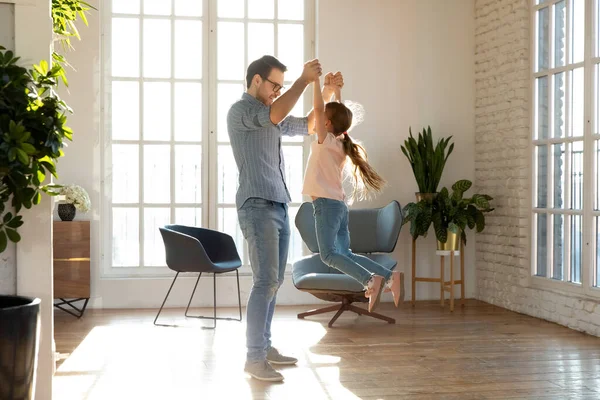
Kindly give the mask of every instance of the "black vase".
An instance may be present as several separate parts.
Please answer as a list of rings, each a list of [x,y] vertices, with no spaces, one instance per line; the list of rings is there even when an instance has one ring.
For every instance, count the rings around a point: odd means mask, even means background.
[[[37,362],[38,364],[40,318],[40,299],[15,296],[0,296],[0,400],[10,399],[29,400],[34,399]]]
[[[76,209],[74,205],[69,203],[62,203],[58,205],[58,214],[61,220],[64,221],[72,221],[74,218],[76,214]]]

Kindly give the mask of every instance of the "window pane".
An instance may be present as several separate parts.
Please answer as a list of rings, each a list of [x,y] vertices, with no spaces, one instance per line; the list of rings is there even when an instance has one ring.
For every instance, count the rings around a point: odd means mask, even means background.
[[[112,167],[111,171],[112,181],[112,202],[117,204],[132,203],[139,203],[139,145],[130,145],[114,144],[112,147]]]
[[[144,145],[144,202],[153,204],[160,203],[170,203],[170,145]]]
[[[573,33],[571,45],[572,45],[572,62],[575,63],[582,62],[584,58],[585,30],[585,0],[572,0],[573,9],[572,14],[573,22],[572,20]]]
[[[537,192],[537,208],[546,208],[547,204],[548,160],[548,146],[536,146],[536,160]]]
[[[294,81],[301,75],[303,67],[305,61],[304,56],[304,26],[300,24],[278,24],[278,57],[281,62],[287,66],[288,70],[285,74],[286,81]]]
[[[565,143],[552,145],[552,151],[554,172],[553,176],[554,182],[553,193],[554,197],[553,206],[555,208],[564,208],[566,199],[566,164]]]
[[[217,31],[218,75],[218,79],[227,80],[245,80],[244,50],[244,23],[230,22],[219,22]]]
[[[248,18],[265,19],[274,19],[274,0],[248,0]]]
[[[175,16],[201,17],[203,14],[203,0],[175,0]]]
[[[144,208],[144,266],[166,266],[165,249],[161,234],[160,233],[159,228],[170,223],[170,208]]]
[[[175,131],[174,136],[176,141],[202,141],[203,108],[202,110],[202,83],[179,83],[175,83],[174,104]]]
[[[549,54],[549,11],[548,7],[547,7],[537,11],[538,34],[537,51],[537,63],[538,67],[537,70],[543,70],[548,68]]]
[[[270,23],[248,23],[248,64],[264,55],[274,55],[274,24]]]
[[[554,47],[555,54],[554,61],[554,66],[557,67],[564,66],[566,63],[566,21],[567,23],[566,14],[566,4],[565,0],[559,2],[554,6],[555,18],[555,24]]]
[[[175,223],[181,225],[191,226],[198,227],[202,227],[202,208],[176,208],[175,213]]]
[[[571,136],[583,136],[584,132],[584,68],[579,68],[572,71],[571,75],[572,77],[572,129]]]
[[[140,10],[140,0],[112,0],[112,13],[139,14]]]
[[[303,251],[304,245],[301,237],[299,233],[298,229],[295,229],[295,223],[294,223],[299,207],[289,207],[289,213],[290,223],[292,234],[291,234],[289,250],[288,257],[288,263],[292,263],[297,260],[303,256]]]
[[[112,85],[111,106],[111,136],[113,140],[139,140],[139,86],[138,82],[131,82],[113,81]]]
[[[171,15],[172,7],[171,0],[144,0],[144,14],[149,15]]]
[[[171,84],[167,82],[144,82],[143,108],[144,110],[143,117],[144,119],[143,136],[145,140],[156,140],[169,141],[171,137]]]
[[[594,69],[595,88],[591,90],[595,91],[594,92],[595,104],[594,120],[594,130],[593,132],[597,134],[600,133],[600,64],[597,64]]]
[[[144,19],[143,26],[143,76],[153,78],[171,78],[171,21],[158,19]]]
[[[583,141],[578,141],[571,144],[571,195],[571,209],[582,209],[583,188],[584,160]]]
[[[536,218],[535,217],[536,228],[537,244],[536,248],[537,258],[536,275],[539,276],[546,277],[547,265],[547,214],[535,214]]]
[[[178,203],[202,203],[202,147],[199,145],[177,145],[175,148],[175,201]]]
[[[239,226],[237,211],[235,208],[221,208],[221,206],[218,210],[218,230],[232,236],[233,239],[236,245],[237,250],[240,257],[243,261],[245,259],[244,254],[244,239],[243,235]]]
[[[596,223],[596,245],[595,249],[596,253],[596,262],[595,281],[594,286],[599,287],[600,287],[600,217],[595,217]]]
[[[183,78],[198,79],[202,78],[203,67],[202,56],[202,44],[203,34],[201,21],[185,20],[177,20],[175,24],[175,78]]]
[[[552,278],[558,280],[563,280],[564,274],[564,215],[555,214],[552,219],[553,221],[553,271]]]
[[[218,148],[218,184],[217,188],[218,192],[218,203],[223,204],[223,203],[234,204],[236,199],[236,194],[238,186],[238,171],[231,147],[228,145],[220,145]]]
[[[302,191],[304,167],[303,162],[303,148],[300,146],[283,146],[283,150],[285,163],[285,169],[286,183],[292,199],[292,202],[298,203],[302,202]]]
[[[278,19],[297,20],[304,20],[304,0],[278,0]]]
[[[223,18],[243,18],[245,14],[244,9],[244,0],[218,0],[218,17]]]
[[[581,283],[582,252],[582,215],[572,215],[571,218],[571,282],[577,283]]]
[[[545,76],[536,79],[537,83],[536,88],[536,101],[537,99],[536,116],[537,126],[536,139],[548,139],[548,78],[549,77]]]
[[[135,18],[112,18],[111,47],[111,60],[112,76],[119,77],[139,77],[140,72],[139,49],[139,19]]]
[[[217,103],[218,110],[217,111],[217,137],[219,142],[229,142],[229,137],[227,127],[227,115],[232,104],[241,98],[244,91],[242,84],[229,84],[221,83],[218,84]]]
[[[554,117],[553,136],[555,138],[564,138],[566,134],[566,96],[565,73],[563,72],[553,76],[554,82],[554,112],[553,119]]]
[[[130,267],[139,266],[139,209],[135,208],[112,208],[112,265],[115,267]]]
[[[595,6],[596,12],[596,26],[595,33],[597,49],[596,50],[596,57],[600,57],[600,4],[597,0],[596,3],[596,8]]]
[[[596,180],[595,191],[595,202],[594,209],[599,211],[600,207],[600,141],[596,140],[594,142],[594,174]]]

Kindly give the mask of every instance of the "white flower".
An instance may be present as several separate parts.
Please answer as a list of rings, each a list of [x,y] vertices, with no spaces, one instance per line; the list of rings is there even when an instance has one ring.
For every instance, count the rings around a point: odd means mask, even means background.
[[[91,207],[91,202],[88,194],[85,189],[77,185],[66,185],[61,189],[60,194],[64,195],[66,203],[73,204],[77,210],[84,212],[90,211]]]

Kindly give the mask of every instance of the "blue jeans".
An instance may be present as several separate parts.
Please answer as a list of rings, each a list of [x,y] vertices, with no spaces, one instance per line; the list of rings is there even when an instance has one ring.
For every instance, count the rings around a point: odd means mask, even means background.
[[[271,201],[258,198],[249,198],[238,211],[238,216],[241,229],[248,243],[250,260],[253,276],[253,283],[248,301],[246,318],[247,326],[246,336],[247,350],[247,361],[252,362],[265,360],[267,351],[271,345],[271,324],[275,308],[277,292],[283,281],[287,263],[290,235],[288,208],[286,204]]]
[[[364,256],[353,254],[350,249],[350,236],[348,228],[348,208],[344,202],[325,198],[317,198],[313,202],[316,230],[321,260],[327,265],[353,278],[365,286],[374,274],[384,277],[387,281],[391,276],[392,272],[379,264]]]

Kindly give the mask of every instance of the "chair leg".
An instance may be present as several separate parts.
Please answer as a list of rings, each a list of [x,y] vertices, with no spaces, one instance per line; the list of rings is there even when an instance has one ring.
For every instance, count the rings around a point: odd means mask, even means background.
[[[339,310],[342,306],[341,304],[337,304],[337,305],[325,307],[323,308],[312,310],[302,313],[300,313],[296,316],[300,319],[303,319],[308,316],[320,314]]]
[[[364,315],[372,317],[383,320],[391,324],[395,324],[395,319],[387,317],[383,315],[366,310],[352,305],[349,305],[345,308],[356,313],[360,315]]]
[[[237,288],[238,296],[239,315],[239,321],[243,320],[242,319],[241,297],[240,293],[239,274],[238,270],[236,269]]]
[[[156,316],[154,321],[154,325],[165,326],[170,326],[168,325],[157,324],[156,322],[163,308],[175,282],[179,274],[179,272],[177,272],[174,279],[173,280],[160,308]]]
[[[216,301],[217,294],[216,287],[216,274],[213,274],[213,317],[204,316],[200,316],[188,315],[187,308],[185,316],[189,318],[205,319],[209,319],[213,320],[213,326],[203,327],[201,329],[216,329],[216,320],[238,321],[242,321],[241,308],[241,299],[239,281],[239,274],[237,270],[236,270],[238,290],[238,296],[239,318],[221,317],[216,316],[217,312]],[[188,309],[197,286],[200,276],[199,276],[193,291],[190,300],[188,304]]]
[[[328,324],[328,327],[332,327],[334,322],[338,319],[341,314],[348,309],[348,305],[345,305],[345,304],[341,306],[337,312],[333,317]]]
[[[217,274],[213,273],[213,324],[212,328],[208,327],[205,328],[208,329],[212,329],[216,328],[216,319],[217,321],[216,312],[216,275]]]
[[[199,275],[194,287],[193,291],[190,297],[187,307],[185,311],[185,316],[188,317],[188,311],[192,301],[194,295],[198,284],[201,277],[202,273],[199,273]]]

